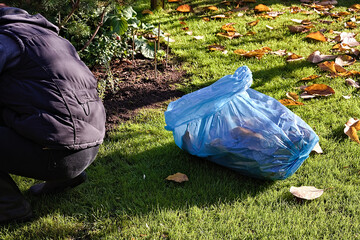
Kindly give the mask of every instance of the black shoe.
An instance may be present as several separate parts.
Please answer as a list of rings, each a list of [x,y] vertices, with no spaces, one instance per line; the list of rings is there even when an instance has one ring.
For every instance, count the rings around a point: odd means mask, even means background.
[[[12,222],[23,222],[29,220],[32,216],[32,210],[30,205],[28,201],[26,201],[17,186],[13,180],[10,175],[4,172],[0,172],[0,224],[6,224]]]
[[[20,204],[15,202],[9,203],[9,207],[6,211],[2,211],[0,215],[0,225],[3,225],[13,223],[22,223],[31,220],[33,216],[32,210],[30,205],[25,199],[20,206]]]
[[[49,181],[42,183],[34,185],[30,187],[29,191],[32,195],[37,196],[45,194],[52,194],[64,191],[68,188],[73,188],[81,184],[86,181],[87,177],[85,171],[79,175],[75,178],[64,181],[59,182],[53,181]]]

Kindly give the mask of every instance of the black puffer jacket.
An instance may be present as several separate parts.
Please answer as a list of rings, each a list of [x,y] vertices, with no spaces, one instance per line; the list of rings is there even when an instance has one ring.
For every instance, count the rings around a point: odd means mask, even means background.
[[[102,103],[97,94],[97,81],[86,65],[82,62],[73,46],[66,40],[58,36],[58,28],[39,14],[32,16],[25,11],[17,8],[1,8],[0,13],[0,33],[9,35],[19,44],[22,53],[20,62],[12,68],[0,73],[0,108],[2,112],[2,117],[6,125],[12,128],[21,135],[41,144],[45,148],[64,149],[83,149],[101,144],[105,133],[105,111]]]

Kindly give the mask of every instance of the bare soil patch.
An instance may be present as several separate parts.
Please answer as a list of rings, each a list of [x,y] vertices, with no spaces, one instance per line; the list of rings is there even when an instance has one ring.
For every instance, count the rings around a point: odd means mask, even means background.
[[[116,92],[107,91],[104,100],[104,104],[107,115],[106,130],[110,131],[119,123],[127,121],[137,114],[137,111],[142,108],[156,108],[160,107],[162,103],[170,99],[175,99],[185,94],[181,91],[176,89],[175,84],[183,82],[186,77],[186,72],[180,68],[178,64],[169,62],[167,67],[164,62],[157,65],[157,77],[155,78],[154,60],[144,59],[135,59],[134,61],[122,60],[113,60],[110,66],[114,79],[119,79],[116,83],[115,88]],[[99,79],[108,77],[104,67],[94,67],[92,70],[95,76]]]

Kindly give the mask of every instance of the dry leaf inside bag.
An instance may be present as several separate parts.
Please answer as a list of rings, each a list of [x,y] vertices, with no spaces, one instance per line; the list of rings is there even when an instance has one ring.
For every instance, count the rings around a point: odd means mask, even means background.
[[[322,195],[324,191],[323,189],[318,189],[312,186],[306,186],[296,187],[292,186],[290,189],[290,193],[296,197],[301,199],[310,200],[316,199]]]

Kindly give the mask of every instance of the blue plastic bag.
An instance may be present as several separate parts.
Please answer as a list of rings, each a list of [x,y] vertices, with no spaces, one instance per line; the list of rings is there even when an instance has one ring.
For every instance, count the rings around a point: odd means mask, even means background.
[[[211,161],[247,175],[259,178],[276,180],[277,179],[284,179],[292,175],[301,165],[319,140],[318,136],[304,121],[275,99],[254,90],[250,88],[252,81],[252,74],[248,67],[244,66],[237,69],[233,75],[228,75],[209,86],[184,96],[176,101],[170,103],[165,113],[166,129],[173,132],[175,143],[182,149],[193,155],[206,158]]]

